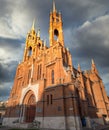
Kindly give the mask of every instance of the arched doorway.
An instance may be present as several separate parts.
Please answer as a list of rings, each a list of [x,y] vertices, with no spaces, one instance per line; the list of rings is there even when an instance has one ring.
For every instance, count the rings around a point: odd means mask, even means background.
[[[25,122],[33,122],[34,118],[35,120],[36,106],[36,100],[35,96],[32,91],[29,91],[26,95],[24,99],[25,109]]]

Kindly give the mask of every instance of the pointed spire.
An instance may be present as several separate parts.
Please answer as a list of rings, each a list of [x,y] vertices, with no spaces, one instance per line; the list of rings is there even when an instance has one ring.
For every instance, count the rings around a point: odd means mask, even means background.
[[[92,58],[92,63],[91,68],[92,72],[96,72],[94,73],[98,74],[98,71],[95,64],[94,60]]]
[[[78,64],[78,68],[80,68],[80,64]]]
[[[66,48],[68,52],[69,50],[68,46],[67,48]]]
[[[31,30],[35,30],[35,20],[34,18]]]
[[[81,72],[81,67],[79,63],[78,66],[78,71]]]
[[[92,60],[92,64],[95,64],[93,58]]]
[[[44,48],[46,45],[46,40],[44,40]]]
[[[53,12],[56,12],[56,9],[55,0],[53,0]]]
[[[38,37],[40,37],[40,29],[38,29],[37,36]]]

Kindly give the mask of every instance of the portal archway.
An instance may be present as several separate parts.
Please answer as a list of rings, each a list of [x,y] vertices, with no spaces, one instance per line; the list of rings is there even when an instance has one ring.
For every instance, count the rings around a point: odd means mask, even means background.
[[[29,91],[25,96],[23,102],[23,103],[25,106],[25,115],[24,113],[25,118],[25,122],[33,122],[34,118],[35,120],[36,108],[36,99],[34,93],[31,91]]]

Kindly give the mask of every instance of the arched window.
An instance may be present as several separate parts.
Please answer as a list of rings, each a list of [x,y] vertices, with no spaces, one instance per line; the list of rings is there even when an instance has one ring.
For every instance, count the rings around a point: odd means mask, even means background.
[[[54,32],[54,40],[58,40],[59,33],[57,29],[55,29]]]
[[[54,83],[54,70],[52,70],[51,73],[51,80],[53,81],[51,81],[53,85]]]
[[[28,53],[29,58],[32,54],[32,47],[30,45],[28,52]]]

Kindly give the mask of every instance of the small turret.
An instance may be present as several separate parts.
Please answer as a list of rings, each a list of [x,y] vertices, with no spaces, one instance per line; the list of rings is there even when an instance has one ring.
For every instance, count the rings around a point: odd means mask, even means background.
[[[98,71],[95,64],[94,60],[92,59],[91,63],[92,61],[91,70],[91,71],[97,74],[98,74]]]
[[[35,54],[35,51],[33,51],[34,47],[35,43],[36,45],[36,40],[37,36],[36,38],[35,25],[35,20],[34,18],[32,25],[32,26],[28,34],[27,35],[25,48],[23,61],[26,61],[27,60]]]
[[[79,63],[78,66],[78,71],[81,72],[81,67]]]

